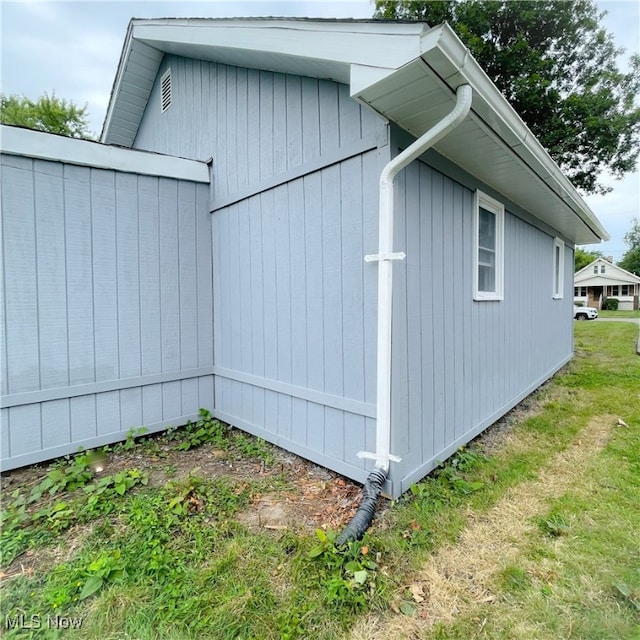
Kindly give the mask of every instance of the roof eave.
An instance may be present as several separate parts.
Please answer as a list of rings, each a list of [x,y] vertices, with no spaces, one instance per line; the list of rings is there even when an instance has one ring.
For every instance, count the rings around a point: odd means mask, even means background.
[[[470,84],[474,93],[472,112],[467,123],[434,147],[441,153],[533,214],[547,211],[547,221],[574,244],[588,244],[609,239],[609,235],[570,182],[474,59],[470,52],[446,23],[430,29],[425,23],[370,23],[354,28],[354,22],[271,19],[265,20],[158,19],[154,20],[132,20],[129,25],[101,137],[102,142],[132,146],[148,96],[137,96],[136,105],[128,105],[119,98],[126,85],[129,61],[144,60],[142,72],[151,87],[165,51],[197,58],[198,52],[215,61],[218,52],[223,62],[244,66],[258,58],[260,67],[268,70],[335,79],[350,84],[352,97],[368,105],[417,137],[450,110],[457,87],[462,84]],[[492,150],[503,175],[495,177],[483,166],[484,158],[476,159],[475,166],[466,153],[467,139],[462,137],[469,131]],[[404,91],[391,98],[384,93],[395,84],[395,90],[408,88],[414,93],[412,102]],[[367,94],[376,96],[384,105],[373,105]],[[518,175],[519,183],[515,186],[510,179],[512,175]],[[541,193],[549,208],[537,202]],[[136,80],[141,74],[136,64]],[[300,31],[307,31],[301,39]]]
[[[148,45],[137,40],[134,35],[136,20],[132,19],[129,24],[112,89],[100,139],[101,142],[108,144],[118,144],[122,146],[132,146],[145,107],[152,89],[154,80],[164,55],[162,51]],[[118,124],[119,99],[128,73],[132,73],[130,68],[136,65],[136,74],[139,76],[135,86],[140,94],[138,109],[139,115],[134,126],[124,127]],[[145,64],[141,66],[138,61],[144,60]],[[138,65],[132,60],[137,57]]]
[[[4,154],[94,168],[113,170],[141,175],[159,176],[201,183],[210,183],[210,173],[207,163],[173,156],[103,144],[95,141],[80,139],[9,125],[0,125],[0,152]]]
[[[148,52],[155,52],[156,64],[147,68],[147,76],[153,82],[164,53],[185,50],[220,50],[238,58],[234,65],[242,67],[242,56],[265,54],[280,58],[283,64],[270,67],[266,62],[267,55],[260,55],[260,69],[286,73],[286,62],[321,60],[329,65],[334,73],[316,76],[348,83],[350,64],[357,63],[398,67],[419,54],[421,38],[427,27],[424,23],[411,22],[401,23],[382,21],[352,21],[285,19],[201,19],[162,18],[158,19],[132,19],[129,24],[109,102],[101,137],[101,142],[133,145],[135,132],[124,129],[117,123],[120,106],[119,96],[127,77],[129,61],[133,52],[142,47]],[[379,46],[379,37],[385,37],[385,48]],[[322,58],[318,57],[318,51],[322,51]]]
[[[556,163],[513,108],[482,69],[449,25],[445,24],[441,45],[441,50],[449,55],[451,60],[456,61],[462,60],[460,72],[466,82],[472,84],[487,108],[500,117],[506,128],[517,136],[519,142],[509,147],[526,162],[523,152],[531,154],[539,166],[542,174],[548,173],[555,186],[554,190],[594,233],[599,240],[609,240],[610,236],[595,215],[586,204],[575,188]],[[453,75],[448,83],[454,91],[459,83]]]
[[[480,67],[468,50],[449,26],[444,24],[423,32],[421,56],[398,69],[369,69],[354,65],[352,72],[352,97],[366,104],[417,137],[449,110],[453,104],[456,88],[463,84],[470,84],[474,93],[472,111],[466,124],[435,147],[438,151],[473,174],[474,171],[460,161],[460,154],[450,153],[453,138],[460,136],[463,129],[471,129],[486,140],[493,138],[512,153],[521,165],[520,175],[530,175],[551,191],[581,222],[581,229],[575,229],[566,236],[577,244],[598,242],[610,238],[606,231],[573,186],[508,102]],[[492,184],[484,167],[475,176],[486,184]],[[418,110],[425,114],[421,122],[415,117]],[[468,166],[468,155],[465,149],[464,156]]]

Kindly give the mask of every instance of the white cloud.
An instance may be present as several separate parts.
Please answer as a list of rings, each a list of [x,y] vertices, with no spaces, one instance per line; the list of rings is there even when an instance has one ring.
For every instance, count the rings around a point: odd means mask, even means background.
[[[81,2],[28,0],[21,2],[0,1],[2,62],[0,84],[2,92],[23,94],[34,98],[46,91],[88,107],[91,131],[100,132],[127,27],[130,17],[158,17],[171,16],[218,17],[279,15],[325,17],[371,17],[374,10],[373,3],[365,0],[317,1],[242,2],[238,1],[141,2],[85,0]],[[608,179],[614,190],[605,196],[588,196],[586,200],[612,236],[612,240],[597,247],[618,260],[625,248],[622,238],[640,207],[640,174],[636,173],[619,182]],[[598,0],[598,7],[610,13],[604,20],[605,27],[614,34],[617,45],[628,49],[624,59],[640,49],[640,4],[632,0]]]
[[[618,261],[627,249],[623,239],[624,235],[631,227],[633,219],[640,217],[640,171],[627,175],[622,181],[616,181],[609,177],[603,180],[607,184],[613,187],[613,191],[608,194],[588,196],[584,199],[598,217],[611,236],[611,240],[597,245],[589,245],[584,248],[599,250]]]

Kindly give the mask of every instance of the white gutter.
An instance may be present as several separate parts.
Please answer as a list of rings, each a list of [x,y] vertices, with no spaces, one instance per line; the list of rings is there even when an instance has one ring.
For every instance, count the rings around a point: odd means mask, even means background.
[[[377,335],[377,364],[376,453],[359,452],[358,457],[374,459],[377,467],[387,473],[391,461],[401,460],[390,453],[391,428],[391,351],[393,260],[405,259],[405,253],[393,253],[394,199],[394,179],[399,172],[462,122],[470,110],[472,99],[472,88],[466,84],[457,88],[456,93],[457,98],[456,105],[452,111],[385,166],[381,173],[379,184],[380,193],[379,216],[379,254],[364,256],[367,262],[378,261],[378,312]]]

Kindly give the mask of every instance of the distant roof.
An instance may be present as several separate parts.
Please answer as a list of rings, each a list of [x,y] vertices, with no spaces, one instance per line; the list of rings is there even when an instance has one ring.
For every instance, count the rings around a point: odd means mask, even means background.
[[[434,146],[437,151],[555,229],[575,244],[589,244],[610,238],[595,215],[448,25],[432,27],[420,22],[402,21],[269,18],[215,19],[207,18],[133,19],[129,25],[104,124],[102,142],[132,146],[164,54],[170,54],[237,66],[332,80],[348,85],[352,97],[417,137],[448,113],[455,103],[455,89],[462,84],[469,84],[474,92],[471,112],[462,124]]]
[[[640,277],[602,258],[598,258],[578,271],[574,275],[574,284],[582,286],[594,286],[622,284],[640,284]],[[598,274],[594,274],[594,266],[605,266],[604,274],[598,268]]]

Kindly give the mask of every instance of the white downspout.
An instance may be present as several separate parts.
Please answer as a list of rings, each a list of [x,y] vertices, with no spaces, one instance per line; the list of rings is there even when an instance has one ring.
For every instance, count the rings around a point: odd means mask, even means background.
[[[452,111],[385,166],[381,173],[379,183],[380,196],[379,215],[379,254],[364,256],[367,262],[378,261],[377,364],[376,453],[359,452],[358,457],[374,459],[377,467],[387,475],[391,461],[401,460],[390,453],[391,428],[391,340],[392,318],[392,290],[393,260],[404,259],[405,253],[393,253],[394,199],[394,178],[404,168],[461,123],[470,110],[472,99],[472,88],[468,85],[461,85],[456,92],[456,105]]]

